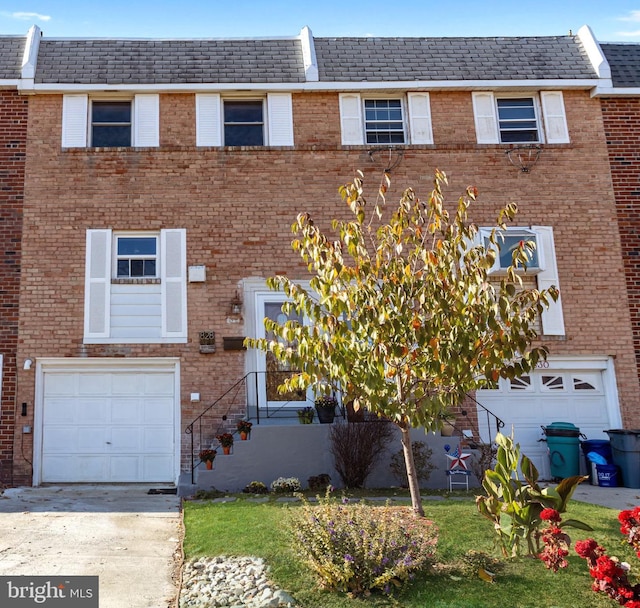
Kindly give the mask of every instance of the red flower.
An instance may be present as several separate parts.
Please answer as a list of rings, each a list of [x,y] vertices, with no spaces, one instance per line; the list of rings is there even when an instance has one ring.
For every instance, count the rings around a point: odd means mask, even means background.
[[[578,555],[583,558],[586,559],[596,552],[598,545],[596,541],[592,539],[588,539],[584,540],[575,542],[575,550]]]
[[[540,518],[546,521],[556,522],[556,523],[561,521],[561,517],[558,511],[554,509],[550,508],[546,508],[541,511]]]

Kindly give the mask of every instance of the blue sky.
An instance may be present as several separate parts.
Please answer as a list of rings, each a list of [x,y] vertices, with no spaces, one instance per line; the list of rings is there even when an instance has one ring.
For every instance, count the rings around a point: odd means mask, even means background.
[[[539,0],[535,2],[520,2],[497,0],[421,0],[352,0],[273,0],[269,1],[237,0],[230,2],[219,0],[190,1],[186,0],[109,0],[105,2],[88,2],[84,0],[0,0],[0,34],[23,34],[36,22],[48,37],[156,37],[160,38],[294,36],[307,24],[316,36],[479,36],[560,35],[576,31],[584,24],[590,25],[598,40],[640,42],[640,1]]]

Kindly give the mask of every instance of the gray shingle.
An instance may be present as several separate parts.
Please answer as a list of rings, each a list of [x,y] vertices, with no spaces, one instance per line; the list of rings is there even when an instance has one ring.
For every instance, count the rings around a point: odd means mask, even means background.
[[[0,36],[0,79],[17,79],[21,77],[21,66],[26,40],[26,36]]]
[[[321,81],[372,81],[453,80],[574,79],[597,78],[595,73],[578,39],[572,35],[555,37],[473,38],[315,38],[315,45]]]
[[[608,43],[601,45],[602,50],[609,63],[611,70],[613,85],[615,87],[640,87],[640,44],[620,44]]]
[[[69,84],[80,83],[149,84],[170,82],[175,84],[231,82],[246,83],[259,83],[272,82],[295,83],[305,81],[300,41],[293,39],[283,40],[68,40],[43,39],[40,44],[35,83],[60,83]]]

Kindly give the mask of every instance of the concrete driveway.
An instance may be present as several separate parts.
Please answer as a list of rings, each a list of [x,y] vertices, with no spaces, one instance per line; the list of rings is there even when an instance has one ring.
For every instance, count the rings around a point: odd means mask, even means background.
[[[9,489],[0,498],[0,575],[91,575],[99,577],[100,608],[162,608],[174,606],[177,590],[176,568],[181,550],[181,534],[180,499],[174,495],[149,495],[150,485],[130,485],[70,485]]]

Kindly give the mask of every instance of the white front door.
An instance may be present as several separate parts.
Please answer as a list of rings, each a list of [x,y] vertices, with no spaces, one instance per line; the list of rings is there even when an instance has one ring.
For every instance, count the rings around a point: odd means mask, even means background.
[[[279,362],[272,353],[259,351],[257,361],[259,400],[260,407],[268,411],[270,415],[275,415],[279,412],[284,413],[291,409],[297,409],[313,404],[309,398],[308,391],[291,391],[283,394],[278,391],[278,387],[291,373],[290,367]],[[287,314],[281,309],[286,300],[283,294],[275,293],[257,294],[256,309],[257,314],[256,325],[256,334],[258,338],[274,338],[273,334],[267,334],[264,325],[264,319],[269,318],[281,324],[290,321],[304,322],[303,317],[293,311]]]
[[[176,427],[178,417],[176,411],[176,373],[173,368],[135,369],[135,360],[131,360],[131,369],[105,369],[95,366],[90,369],[43,369],[41,376],[42,398],[38,413],[40,457],[40,478],[35,482],[175,482],[177,470]]]

